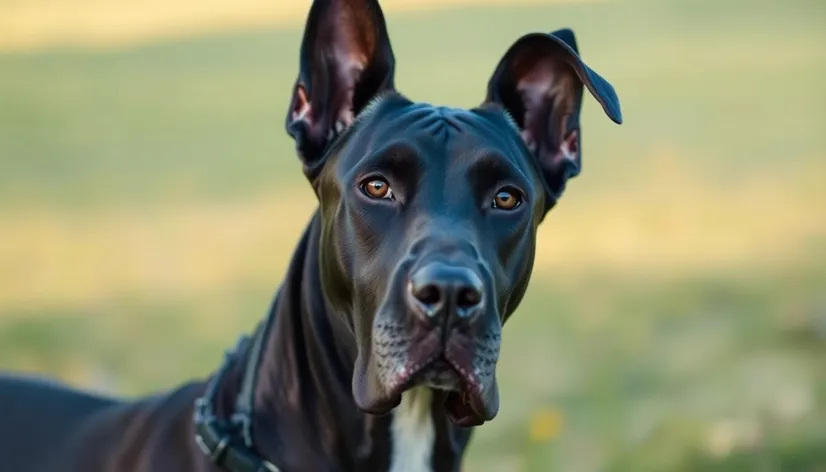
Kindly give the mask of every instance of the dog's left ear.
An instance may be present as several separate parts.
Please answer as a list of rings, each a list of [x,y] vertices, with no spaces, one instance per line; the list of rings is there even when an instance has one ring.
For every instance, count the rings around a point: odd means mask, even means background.
[[[394,89],[394,58],[382,11],[376,0],[315,0],[310,8],[300,52],[300,68],[286,120],[287,131],[295,140],[297,150],[307,172],[318,166],[328,145],[342,132],[353,123],[354,118],[371,99],[382,92]]]
[[[538,161],[546,184],[547,196],[546,210],[551,208],[562,194],[567,180],[578,175],[581,169],[580,141],[581,135],[579,118],[584,85],[594,96],[610,119],[619,124],[622,120],[619,100],[612,86],[583,62],[579,56],[574,33],[567,28],[550,34],[536,33],[525,35],[513,44],[501,60],[489,81],[485,105],[501,106],[516,122],[526,146]]]

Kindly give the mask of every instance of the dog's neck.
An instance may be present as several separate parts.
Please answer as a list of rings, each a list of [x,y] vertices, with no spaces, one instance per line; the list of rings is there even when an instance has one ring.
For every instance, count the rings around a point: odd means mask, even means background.
[[[351,386],[356,351],[354,335],[346,315],[333,313],[322,295],[319,273],[319,239],[321,226],[320,215],[316,212],[301,239],[266,321],[269,326],[259,364],[255,391],[253,434],[255,446],[262,455],[284,468],[283,472],[310,470],[317,471],[351,471],[430,472],[457,471],[471,431],[453,426],[430,391],[420,388],[404,393],[402,404],[387,416],[366,415],[357,409],[352,397]],[[228,379],[222,410],[229,411],[241,381],[246,352]]]

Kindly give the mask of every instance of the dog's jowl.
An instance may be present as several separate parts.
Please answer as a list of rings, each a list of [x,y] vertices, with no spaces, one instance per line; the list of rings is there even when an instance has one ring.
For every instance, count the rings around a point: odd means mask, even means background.
[[[493,67],[486,94],[475,109],[455,109],[411,101],[394,87],[395,59],[383,16],[376,0],[326,0],[312,3],[301,47],[299,68],[286,117],[286,126],[319,204],[301,239],[268,314],[251,338],[242,340],[210,378],[136,401],[101,398],[49,383],[16,377],[0,378],[0,469],[17,472],[326,471],[458,471],[473,428],[495,418],[500,408],[496,369],[503,326],[518,306],[528,286],[534,258],[537,227],[561,197],[569,179],[581,173],[580,110],[586,88],[613,122],[621,123],[620,103],[611,85],[581,60],[571,30],[532,33],[519,38]]]

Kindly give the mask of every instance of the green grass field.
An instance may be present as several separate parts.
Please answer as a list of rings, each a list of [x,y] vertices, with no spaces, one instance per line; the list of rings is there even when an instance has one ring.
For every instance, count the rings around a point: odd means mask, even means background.
[[[616,86],[627,123],[613,126],[591,99],[584,110],[584,171],[542,227],[536,272],[527,299],[505,330],[499,373],[503,408],[495,421],[477,431],[466,472],[547,471],[765,471],[826,472],[826,187],[826,29],[826,7],[817,1],[618,0],[542,6],[457,8],[387,15],[398,65],[398,86],[413,99],[467,107],[481,101],[489,74],[510,43],[527,31],[574,27],[584,59]],[[135,395],[166,387],[215,369],[225,348],[264,314],[314,202],[282,124],[296,71],[300,27],[279,29],[256,29],[104,49],[69,47],[0,54],[0,369],[26,370],[57,376],[78,385]]]

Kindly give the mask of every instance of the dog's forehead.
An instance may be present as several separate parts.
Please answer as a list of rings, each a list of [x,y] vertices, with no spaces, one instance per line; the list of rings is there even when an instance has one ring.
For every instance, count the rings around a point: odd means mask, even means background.
[[[413,102],[397,95],[388,95],[370,102],[357,117],[355,126],[362,137],[369,143],[387,143],[401,140],[421,144],[431,149],[438,148],[448,153],[455,152],[464,152],[476,148],[495,149],[506,155],[519,155],[521,150],[519,131],[511,118],[505,112],[477,109],[468,109],[430,104],[425,102]]]

